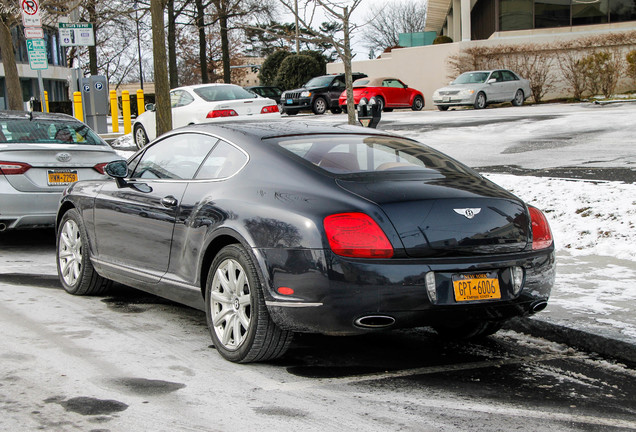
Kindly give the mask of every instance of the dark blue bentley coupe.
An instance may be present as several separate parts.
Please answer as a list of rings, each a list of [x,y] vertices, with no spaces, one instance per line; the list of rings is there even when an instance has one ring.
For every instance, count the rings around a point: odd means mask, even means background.
[[[462,164],[416,141],[374,129],[289,122],[193,125],[170,132],[136,153],[127,161],[112,161],[105,169],[111,179],[75,182],[65,191],[57,218],[57,264],[61,283],[70,294],[93,295],[104,293],[113,280],[205,311],[213,342],[222,356],[233,362],[267,361],[284,355],[295,331],[345,335],[392,328],[431,326],[443,337],[472,338],[494,334],[507,319],[539,312],[546,306],[555,275],[555,255],[551,232],[544,214]]]

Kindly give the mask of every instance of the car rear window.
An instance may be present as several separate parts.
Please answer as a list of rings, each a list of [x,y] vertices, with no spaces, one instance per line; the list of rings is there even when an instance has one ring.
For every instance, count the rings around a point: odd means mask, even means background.
[[[255,94],[235,85],[210,85],[212,86],[201,87],[193,89],[195,93],[206,101],[210,102],[219,101],[230,100],[253,99],[257,97]]]
[[[277,138],[277,145],[294,155],[301,158],[326,171],[333,174],[363,174],[393,172],[428,172],[435,171],[445,175],[451,172],[461,172],[468,173],[468,169],[459,163],[425,145],[403,138],[390,136],[366,135],[316,135],[309,136],[282,138]]]
[[[80,122],[52,120],[5,119],[0,119],[0,143],[12,143],[29,144],[27,143],[68,144],[103,145],[106,143],[87,126]]]

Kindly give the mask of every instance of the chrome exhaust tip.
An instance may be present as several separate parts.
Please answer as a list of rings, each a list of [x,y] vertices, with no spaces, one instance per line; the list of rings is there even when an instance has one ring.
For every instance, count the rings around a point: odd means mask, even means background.
[[[544,300],[540,300],[535,302],[530,305],[530,312],[534,314],[543,310],[547,307],[548,302]]]
[[[364,316],[355,320],[355,325],[359,327],[366,328],[374,328],[376,329],[389,327],[395,323],[395,319],[391,316],[379,315],[367,315],[369,316]]]
[[[0,232],[2,232],[6,230],[7,228],[6,224],[2,223],[0,223]]]

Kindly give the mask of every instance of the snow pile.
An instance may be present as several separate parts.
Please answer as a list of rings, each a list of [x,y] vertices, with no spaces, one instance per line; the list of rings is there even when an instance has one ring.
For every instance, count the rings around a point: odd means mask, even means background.
[[[636,261],[636,185],[617,182],[574,180],[498,174],[485,174],[487,178],[507,189],[528,203],[533,205],[544,211],[550,223],[557,249],[564,249],[573,255],[595,255],[610,256],[621,259]]]

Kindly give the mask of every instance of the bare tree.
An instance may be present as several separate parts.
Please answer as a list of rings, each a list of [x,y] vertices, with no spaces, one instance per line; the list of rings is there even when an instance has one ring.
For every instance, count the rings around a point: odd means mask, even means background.
[[[305,7],[301,10],[296,8],[298,0],[280,0],[283,6],[298,19],[299,24],[307,28],[312,28],[312,21],[319,9],[328,17],[341,23],[342,38],[337,37],[337,33],[317,35],[313,37],[301,38],[301,40],[306,40],[313,43],[328,42],[332,44],[344,66],[347,98],[347,102],[348,124],[355,124],[355,105],[353,100],[352,79],[352,69],[351,34],[360,27],[351,21],[351,15],[363,0],[305,0]]]
[[[158,136],[172,129],[172,117],[169,91],[170,91],[167,69],[167,62],[164,20],[164,0],[151,0],[150,8],[151,10],[153,41],[153,52],[155,85],[156,111],[156,135]]]
[[[362,33],[366,47],[372,50],[382,52],[385,48],[399,45],[399,33],[406,33],[423,32],[425,27],[426,17],[427,2],[419,0],[394,0],[383,5],[372,7],[367,17],[367,22]]]

